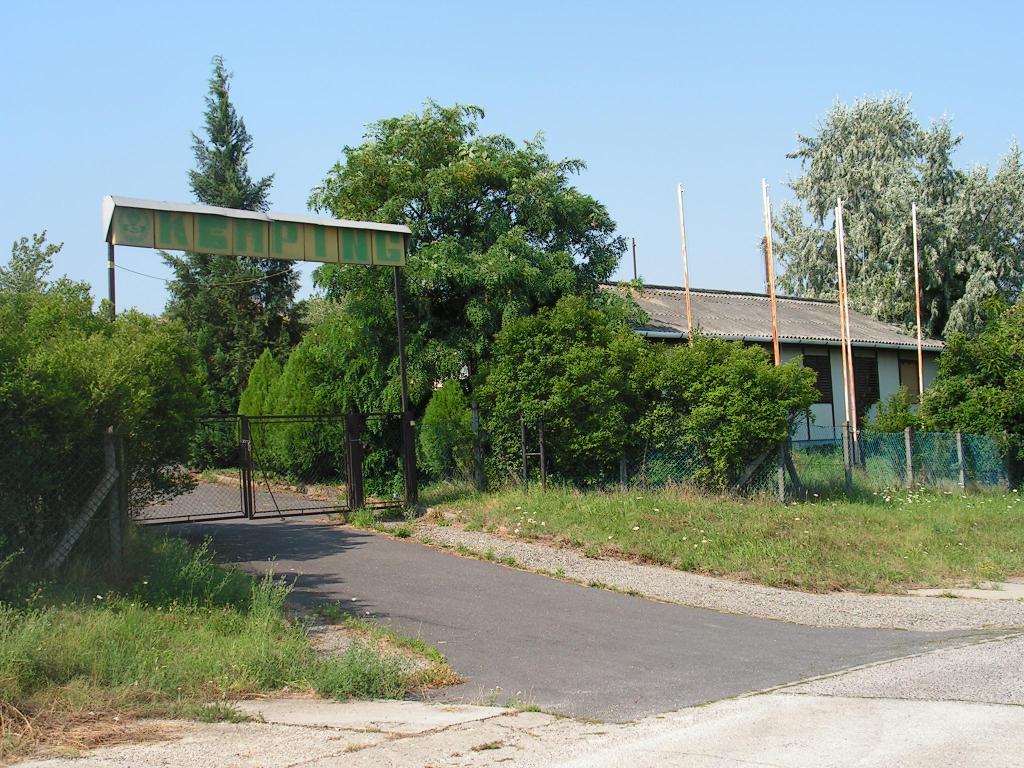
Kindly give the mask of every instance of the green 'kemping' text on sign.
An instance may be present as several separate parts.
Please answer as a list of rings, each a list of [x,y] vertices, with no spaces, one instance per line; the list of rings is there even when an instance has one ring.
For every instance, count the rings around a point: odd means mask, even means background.
[[[118,245],[190,251],[231,256],[360,265],[403,266],[406,260],[406,240],[409,230],[402,226],[261,214],[185,204],[179,205],[108,197],[104,202],[108,242]]]

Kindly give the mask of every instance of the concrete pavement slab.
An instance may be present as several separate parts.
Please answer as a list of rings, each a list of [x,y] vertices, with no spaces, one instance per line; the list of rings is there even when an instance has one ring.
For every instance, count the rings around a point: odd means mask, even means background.
[[[887,663],[876,664],[842,674],[784,688],[786,693],[861,697],[964,701],[1004,704],[1024,705],[1024,635],[958,647],[948,648]]]
[[[1024,583],[1012,580],[1004,582],[987,582],[972,588],[961,587],[914,589],[908,590],[908,594],[920,596],[945,598],[952,597],[999,601],[1005,600],[1020,601],[1024,600]]]
[[[429,705],[422,702],[393,700],[349,701],[345,702],[298,698],[294,699],[274,699],[241,701],[234,704],[238,709],[267,723],[351,730],[377,731],[392,734],[416,734],[470,722],[494,718],[513,711],[506,708],[463,705]]]
[[[545,756],[546,764],[572,768],[734,768],[753,766],[784,766],[788,768],[849,768],[855,766],[899,766],[903,768],[1006,768],[1020,764],[1024,749],[1024,709],[1019,707],[957,702],[905,701],[769,694],[724,702],[679,713],[663,718],[646,720],[604,744],[577,751],[570,743],[564,751]]]

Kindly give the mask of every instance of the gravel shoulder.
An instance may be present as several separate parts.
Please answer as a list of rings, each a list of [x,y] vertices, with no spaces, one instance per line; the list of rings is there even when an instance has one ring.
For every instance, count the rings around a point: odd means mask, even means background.
[[[879,595],[848,593],[815,594],[793,591],[674,570],[666,567],[619,560],[587,557],[576,551],[539,542],[510,539],[494,534],[421,521],[413,533],[419,542],[457,551],[464,551],[509,565],[589,585],[598,585],[665,602],[823,628],[889,628],[932,632],[1024,628],[1024,601],[1012,600],[992,601],[958,598]]]

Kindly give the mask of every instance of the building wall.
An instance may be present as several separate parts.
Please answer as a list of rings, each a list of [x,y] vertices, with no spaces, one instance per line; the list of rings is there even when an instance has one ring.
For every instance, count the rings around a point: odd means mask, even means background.
[[[797,423],[794,435],[794,440],[822,441],[837,439],[840,435],[845,417],[845,394],[842,365],[842,353],[839,346],[827,348],[831,373],[832,402],[814,404],[811,408],[812,420],[809,424],[803,417]],[[880,401],[885,401],[901,387],[900,358],[916,359],[916,352],[885,349],[872,350],[877,354],[878,378]],[[926,388],[931,384],[937,373],[937,354],[933,352],[924,352],[924,380]],[[780,350],[783,362],[802,357],[804,348],[794,344],[789,345],[783,344]],[[815,346],[812,351],[819,353],[823,351],[821,346]],[[876,411],[877,405],[868,410],[869,417]]]

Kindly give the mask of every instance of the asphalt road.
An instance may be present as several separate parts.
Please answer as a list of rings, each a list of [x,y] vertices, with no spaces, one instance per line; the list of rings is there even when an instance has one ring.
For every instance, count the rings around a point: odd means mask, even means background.
[[[435,694],[447,700],[504,703],[512,698],[536,704],[547,711],[606,720],[625,720],[715,700],[931,648],[963,635],[851,629],[822,629],[661,603],[564,582],[488,562],[465,558],[418,544],[326,523],[322,518],[291,518],[252,521],[240,520],[175,526],[164,530],[198,540],[209,535],[220,558],[257,572],[269,568],[294,580],[296,601],[309,606],[331,602],[340,603],[353,613],[378,619],[438,647],[466,682]]]

